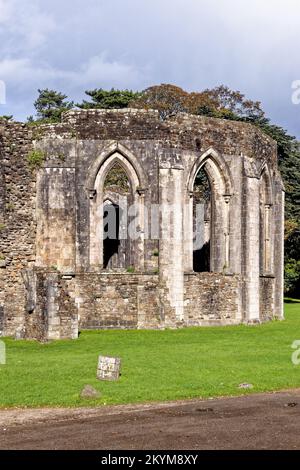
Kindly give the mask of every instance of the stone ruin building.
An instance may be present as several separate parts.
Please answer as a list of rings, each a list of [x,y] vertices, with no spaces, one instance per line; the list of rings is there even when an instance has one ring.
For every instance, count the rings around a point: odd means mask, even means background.
[[[283,276],[284,190],[278,169],[276,143],[257,128],[246,123],[182,114],[162,120],[156,111],[126,109],[122,110],[72,110],[63,115],[62,123],[37,126],[1,121],[0,128],[0,335],[43,340],[77,338],[79,329],[136,328],[173,328],[185,326],[228,325],[243,323],[256,323],[283,317]],[[106,237],[110,221],[110,213],[117,228],[115,237]],[[120,237],[134,221],[136,237]]]

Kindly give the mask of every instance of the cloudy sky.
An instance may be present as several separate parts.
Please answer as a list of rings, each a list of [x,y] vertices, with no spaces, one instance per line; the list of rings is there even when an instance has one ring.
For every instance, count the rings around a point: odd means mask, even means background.
[[[7,104],[0,106],[0,114],[13,114],[17,118],[23,120],[34,111],[32,104],[37,94],[37,88],[50,87],[66,93],[74,100],[82,100],[85,90],[97,87],[107,88],[116,87],[140,90],[152,84],[174,83],[188,90],[199,90],[223,83],[246,94],[250,98],[262,101],[264,109],[274,122],[282,125],[300,138],[300,106],[292,103],[292,82],[300,79],[300,0],[67,0],[0,0],[0,79],[7,84]]]

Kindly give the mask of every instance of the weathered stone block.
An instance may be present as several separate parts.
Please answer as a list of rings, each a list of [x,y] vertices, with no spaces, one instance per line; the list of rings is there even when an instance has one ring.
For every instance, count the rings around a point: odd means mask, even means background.
[[[97,373],[97,377],[99,380],[110,381],[116,381],[119,379],[120,375],[121,363],[121,359],[119,358],[103,356],[99,356],[98,366]]]

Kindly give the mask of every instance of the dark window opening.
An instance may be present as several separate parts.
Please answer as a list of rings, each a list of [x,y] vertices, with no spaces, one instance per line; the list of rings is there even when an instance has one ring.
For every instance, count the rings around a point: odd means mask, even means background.
[[[103,255],[103,266],[105,269],[110,268],[117,267],[118,262],[117,258],[118,258],[120,243],[119,237],[120,227],[120,209],[118,205],[113,204],[109,203],[104,205],[103,215],[104,225]]]
[[[209,181],[205,171],[202,168],[198,173],[195,180],[193,191],[193,226],[194,238],[193,261],[193,268],[194,272],[209,272],[211,269],[210,263],[211,253],[211,222],[212,224],[211,215],[211,189]]]
[[[106,177],[104,182],[103,211],[103,268],[107,270],[123,270],[131,266],[132,250],[131,244],[128,235],[128,227],[130,220],[127,212],[132,202],[132,194],[131,185],[125,170],[119,162],[116,162],[111,168]]]

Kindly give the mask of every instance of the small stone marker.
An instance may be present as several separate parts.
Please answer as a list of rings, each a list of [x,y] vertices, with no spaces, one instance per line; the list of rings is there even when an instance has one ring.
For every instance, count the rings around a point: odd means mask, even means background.
[[[244,389],[252,389],[253,387],[253,385],[249,383],[243,383],[239,385],[239,388]]]
[[[119,358],[103,356],[99,356],[98,368],[97,373],[97,377],[99,380],[112,381],[116,381],[120,378],[121,359]]]
[[[80,397],[86,399],[91,399],[100,398],[101,396],[100,391],[99,393],[96,389],[89,385],[86,385],[81,392]]]

